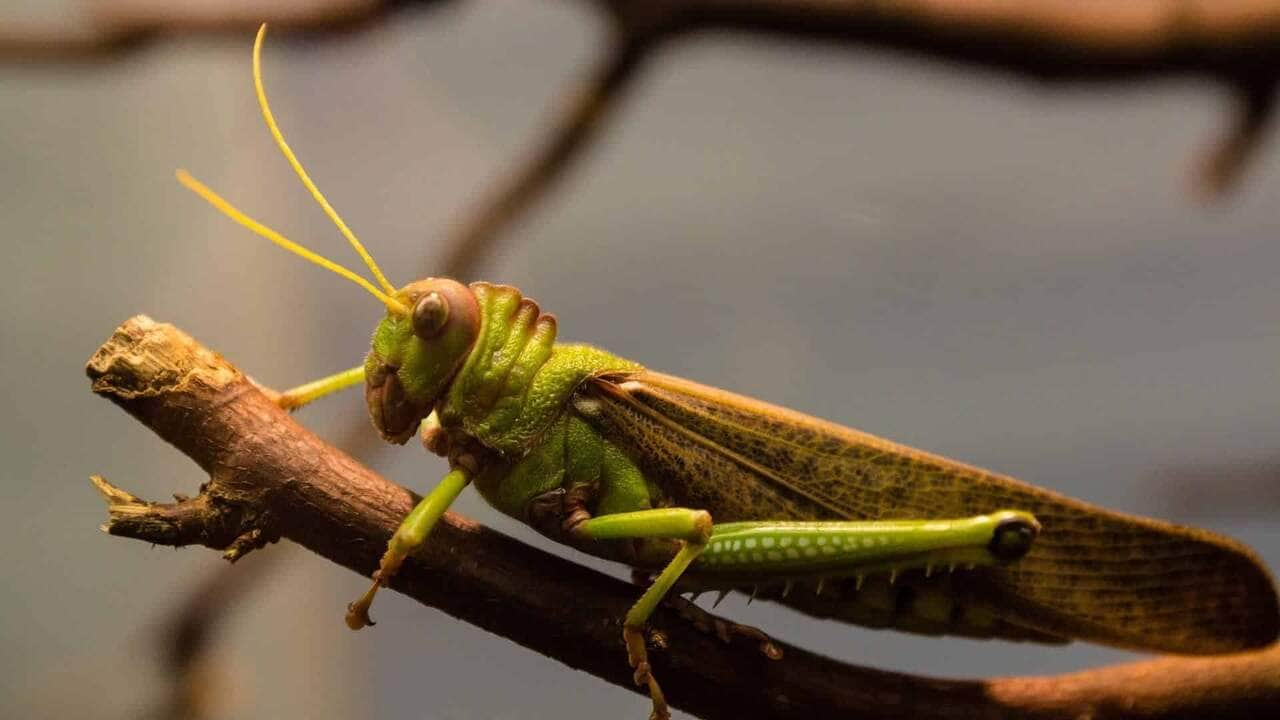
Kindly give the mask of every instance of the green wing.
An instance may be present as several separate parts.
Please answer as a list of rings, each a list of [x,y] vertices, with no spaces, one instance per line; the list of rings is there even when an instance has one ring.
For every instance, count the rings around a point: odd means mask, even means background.
[[[1266,645],[1280,633],[1280,612],[1271,578],[1247,546],[1210,532],[1114,512],[998,475],[755,400],[667,375],[642,371],[599,375],[585,383],[574,396],[574,408],[632,454],[651,482],[674,504],[711,510],[717,521],[812,519],[913,519],[970,516],[1008,507],[1033,512],[1044,527],[1031,552],[1013,566],[900,578],[891,588],[886,578],[870,579],[859,589],[852,579],[828,585],[821,593],[771,591],[773,598],[811,614],[914,631],[1046,641],[1075,638],[1127,648],[1182,653],[1218,653]]]

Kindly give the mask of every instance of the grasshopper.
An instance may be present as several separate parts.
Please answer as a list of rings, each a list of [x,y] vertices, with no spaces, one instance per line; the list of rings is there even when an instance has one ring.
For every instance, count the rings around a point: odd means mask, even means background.
[[[311,251],[247,216],[181,169],[177,179],[228,216],[271,241],[362,286],[386,307],[363,365],[289,390],[279,402],[290,409],[363,381],[370,420],[384,439],[401,445],[421,431],[426,448],[448,459],[450,470],[408,515],[391,539],[369,590],[348,608],[346,621],[354,630],[368,625],[372,598],[419,545],[455,498],[471,483],[494,508],[569,546],[631,566],[652,581],[623,620],[623,641],[636,684],[648,688],[655,718],[668,717],[666,702],[648,662],[643,628],[663,598],[685,592],[746,590],[818,617],[914,632],[1054,643],[1078,639],[1132,649],[1195,654],[1222,653],[1264,645],[1276,639],[1280,617],[1272,579],[1248,547],[1217,534],[1107,510],[1002,476],[759,401],[654,371],[589,345],[558,343],[556,320],[513,287],[429,277],[396,289],[313,183],[282,136],[266,99],[261,70],[262,26],[254,44],[252,77],[266,126],[298,176],[364,261],[377,284]]]

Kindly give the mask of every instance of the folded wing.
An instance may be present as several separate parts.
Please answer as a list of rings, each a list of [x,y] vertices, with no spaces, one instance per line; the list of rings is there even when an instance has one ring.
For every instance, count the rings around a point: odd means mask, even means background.
[[[1013,566],[907,580],[911,593],[949,603],[933,624],[914,616],[893,621],[892,606],[879,616],[856,598],[866,593],[845,582],[819,597],[798,593],[776,598],[811,614],[911,630],[1046,641],[1069,637],[1134,649],[1183,653],[1217,653],[1267,645],[1280,632],[1280,613],[1272,579],[1246,546],[1210,532],[1107,510],[1017,481],[756,400],[663,374],[644,371],[599,376],[585,383],[574,399],[580,414],[608,428],[609,436],[629,450],[652,481],[680,505],[710,508],[718,521],[773,519],[908,519],[969,516],[1006,508],[1033,512],[1044,527],[1031,552]],[[899,589],[888,602],[900,604],[905,593]]]

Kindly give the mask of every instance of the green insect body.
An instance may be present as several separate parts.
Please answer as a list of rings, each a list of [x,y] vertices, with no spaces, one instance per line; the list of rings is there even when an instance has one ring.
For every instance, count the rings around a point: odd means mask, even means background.
[[[1276,600],[1270,579],[1247,548],[1210,533],[1117,513],[764,403],[656,373],[590,346],[557,344],[555,322],[512,287],[429,279],[411,284],[395,296],[412,313],[383,319],[366,363],[371,418],[387,440],[404,442],[433,410],[438,420],[426,427],[428,446],[451,459],[494,507],[553,538],[590,553],[657,573],[658,597],[637,606],[642,619],[664,592],[743,588],[814,615],[915,632],[1057,642],[1078,638],[1131,648],[1195,653],[1222,652],[1265,644],[1277,635]],[[432,360],[433,335],[413,334],[414,316],[439,313],[438,306],[461,309],[443,321],[417,321],[442,337],[448,362]],[[369,595],[354,607],[353,626],[364,625]],[[474,323],[474,330],[459,331],[453,324]],[[646,662],[633,648],[632,663]],[[459,337],[473,339],[462,351]]]
[[[364,380],[369,416],[386,441],[404,443],[421,431],[426,447],[450,460],[450,472],[415,508],[392,537],[370,590],[348,608],[348,625],[364,627],[372,599],[465,487],[472,483],[492,506],[561,542],[644,571],[653,580],[623,621],[623,637],[637,683],[648,686],[656,717],[666,717],[666,703],[649,667],[642,631],[646,619],[669,593],[740,589],[816,616],[915,632],[1051,642],[1079,639],[1136,649],[1185,653],[1217,653],[1268,645],[1280,632],[1280,611],[1271,577],[1247,547],[1209,532],[1110,511],[1005,477],[758,401],[660,373],[588,345],[556,343],[556,321],[513,287],[430,278],[395,289],[311,181],[275,126],[262,85],[259,60],[265,25],[255,42],[254,77],[262,113],[278,145],[305,184],[365,260],[381,288],[254,221],[182,170],[178,180],[236,221],[280,245],[361,285],[387,307],[363,366],[287,391],[279,402],[290,409]]]

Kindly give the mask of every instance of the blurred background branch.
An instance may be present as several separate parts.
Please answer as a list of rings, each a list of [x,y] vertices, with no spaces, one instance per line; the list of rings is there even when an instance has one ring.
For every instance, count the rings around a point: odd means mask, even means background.
[[[944,60],[961,66],[997,71],[1047,85],[1152,80],[1174,75],[1203,75],[1219,82],[1238,100],[1220,139],[1209,145],[1192,176],[1192,188],[1204,198],[1218,197],[1237,182],[1270,126],[1280,64],[1280,3],[1276,0],[1130,0],[1121,3],[1050,0],[1015,2],[1000,0],[584,0],[609,17],[618,41],[587,89],[564,102],[569,111],[554,125],[549,138],[482,206],[457,236],[480,248],[544,192],[594,134],[600,117],[614,104],[645,51],[667,39],[696,32],[732,30],[877,47]],[[97,0],[86,5],[85,24],[78,28],[20,26],[10,22],[0,27],[0,58],[24,62],[98,59],[133,50],[162,35],[222,32],[246,33],[263,20],[295,31],[330,32],[354,30],[406,7],[440,5],[445,0],[302,0],[234,4],[148,0]]]
[[[1261,518],[1275,517],[1280,511],[1280,456],[1273,454],[1250,459],[1241,458],[1228,463],[1204,461],[1159,469],[1147,478],[1147,494],[1165,513],[1190,511],[1193,517],[1205,519],[1226,517]]]
[[[154,720],[199,720],[220,715],[223,709],[219,700],[219,689],[232,678],[219,668],[214,651],[224,622],[240,605],[240,601],[267,577],[276,562],[274,554],[256,554],[251,558],[233,565],[221,566],[185,590],[181,600],[156,626],[153,635],[166,681],[166,692],[148,716]]]

